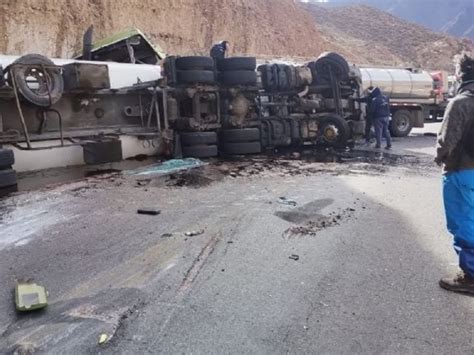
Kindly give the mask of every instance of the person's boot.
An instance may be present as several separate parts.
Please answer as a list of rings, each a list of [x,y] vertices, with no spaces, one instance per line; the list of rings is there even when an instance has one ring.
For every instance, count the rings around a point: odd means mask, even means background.
[[[440,287],[449,291],[456,292],[472,294],[474,295],[474,278],[467,274],[462,272],[457,275],[453,277],[448,277],[442,278],[439,282]]]

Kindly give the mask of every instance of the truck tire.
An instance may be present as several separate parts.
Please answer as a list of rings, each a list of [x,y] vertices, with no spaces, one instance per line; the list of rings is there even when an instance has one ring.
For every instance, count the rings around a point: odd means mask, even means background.
[[[61,98],[64,90],[64,82],[59,68],[45,68],[44,73],[38,66],[42,65],[47,66],[52,66],[56,65],[51,60],[44,56],[37,54],[27,54],[15,60],[10,68],[10,75],[14,77],[17,88],[21,95],[28,101],[36,106],[47,107],[58,102]],[[38,88],[32,88],[26,79],[33,76],[38,82]],[[21,64],[22,66],[15,67],[14,64]],[[12,84],[12,79],[10,76],[10,86]],[[49,85],[50,95],[48,92]]]
[[[225,143],[232,143],[249,142],[260,141],[260,130],[257,128],[245,128],[243,129],[235,129],[221,130],[220,135],[221,141]]]
[[[407,110],[397,110],[393,115],[390,124],[389,129],[392,136],[397,137],[403,137],[408,136],[411,131],[412,127],[411,116],[411,112]]]
[[[223,153],[230,155],[236,155],[255,154],[259,153],[262,151],[261,144],[260,142],[242,142],[238,143],[226,143],[222,144],[221,149]]]
[[[320,123],[320,127],[321,135],[325,143],[333,147],[341,148],[346,146],[351,135],[351,130],[349,125],[346,120],[336,115],[329,115],[324,118]]]
[[[333,52],[324,52],[317,58],[315,62],[308,64],[312,71],[313,77],[317,82],[321,82],[317,80],[323,79],[323,81],[330,81],[330,76],[329,67],[333,74],[333,78],[337,81],[347,81],[349,77],[350,68],[348,63],[345,58],[338,54]]]
[[[232,57],[230,58],[225,58],[217,61],[217,66],[218,70],[223,71],[235,71],[239,70],[250,71],[255,71],[257,62],[255,57]]]
[[[11,167],[14,163],[14,155],[12,150],[6,149],[1,149],[0,147],[0,170],[8,169],[12,168]]]
[[[4,72],[2,65],[0,65],[0,88],[6,85],[5,79]]]
[[[258,67],[258,70],[261,74],[261,78],[263,87],[268,91],[270,92],[274,92],[278,90],[278,73],[277,66],[272,64],[265,64]]]
[[[219,75],[219,80],[222,84],[230,86],[236,85],[255,86],[257,83],[257,75],[255,71],[249,71],[239,70],[237,71],[233,71],[221,72]]]
[[[277,64],[278,76],[278,90],[281,91],[288,91],[290,88],[289,80],[287,76],[287,72],[286,69],[288,66],[284,64]]]
[[[289,87],[289,89],[293,89],[296,88],[297,85],[296,70],[294,66],[287,65],[285,69],[285,71]]]
[[[178,71],[177,74],[178,83],[185,84],[215,84],[215,76],[213,71],[201,70],[188,70],[186,71]]]
[[[203,158],[214,157],[218,155],[218,150],[217,145],[196,145],[192,146],[183,146],[182,149],[182,153],[184,157]]]
[[[181,144],[184,146],[207,145],[213,145],[217,144],[217,136],[216,132],[185,132],[180,134]]]
[[[12,169],[8,169],[4,170],[0,170],[0,188],[3,188],[17,185],[17,178],[16,171]]]
[[[209,57],[201,56],[187,56],[183,57],[178,57],[175,62],[177,69],[182,70],[207,70],[212,71],[214,68],[214,62],[213,58]]]

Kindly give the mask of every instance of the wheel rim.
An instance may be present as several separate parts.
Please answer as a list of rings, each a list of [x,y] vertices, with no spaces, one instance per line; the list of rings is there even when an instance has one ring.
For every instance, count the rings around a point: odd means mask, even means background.
[[[405,132],[409,127],[409,118],[405,117],[407,116],[403,116],[398,119],[397,126],[400,131]]]
[[[31,91],[37,95],[43,96],[48,95],[48,87],[51,91],[51,79],[48,72],[43,71],[36,68],[27,68],[24,73],[24,77],[27,85],[30,91]]]
[[[325,126],[323,130],[323,136],[325,140],[329,143],[333,143],[337,141],[339,137],[339,130],[335,125],[331,124],[326,126]]]

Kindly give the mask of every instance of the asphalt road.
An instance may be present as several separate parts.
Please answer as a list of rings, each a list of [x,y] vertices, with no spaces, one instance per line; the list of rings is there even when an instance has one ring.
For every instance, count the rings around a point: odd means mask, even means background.
[[[187,173],[145,179],[126,174],[104,175],[18,194],[0,202],[0,285],[0,351],[29,350],[52,353],[439,353],[473,353],[472,321],[473,298],[446,292],[437,285],[439,277],[456,270],[456,261],[445,226],[440,193],[440,170],[432,164],[434,137],[423,135],[428,131],[436,131],[438,124],[430,124],[425,131],[415,131],[410,138],[396,140],[394,152],[388,156],[368,149],[344,156],[340,163],[317,163],[311,156],[260,158],[225,163],[215,162],[204,168]],[[43,312],[22,315],[15,314],[12,293],[15,279],[33,279],[49,288],[50,306]],[[142,207],[153,207],[162,210],[159,216],[137,215],[136,210]],[[100,334],[107,335],[107,344],[98,345]]]

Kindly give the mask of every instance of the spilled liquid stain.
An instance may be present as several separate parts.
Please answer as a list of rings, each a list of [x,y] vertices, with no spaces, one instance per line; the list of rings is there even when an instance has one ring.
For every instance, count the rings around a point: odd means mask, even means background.
[[[322,220],[327,218],[326,216],[319,214],[319,211],[329,206],[334,203],[333,199],[327,198],[329,199],[321,199],[313,201],[302,206],[289,211],[279,211],[275,212],[276,216],[288,222],[299,224],[306,222],[310,220]]]
[[[17,247],[27,244],[38,233],[57,224],[74,218],[74,216],[64,212],[59,208],[57,204],[53,204],[48,202],[42,203],[33,202],[19,207],[15,206],[0,208],[0,250],[10,247]]]

